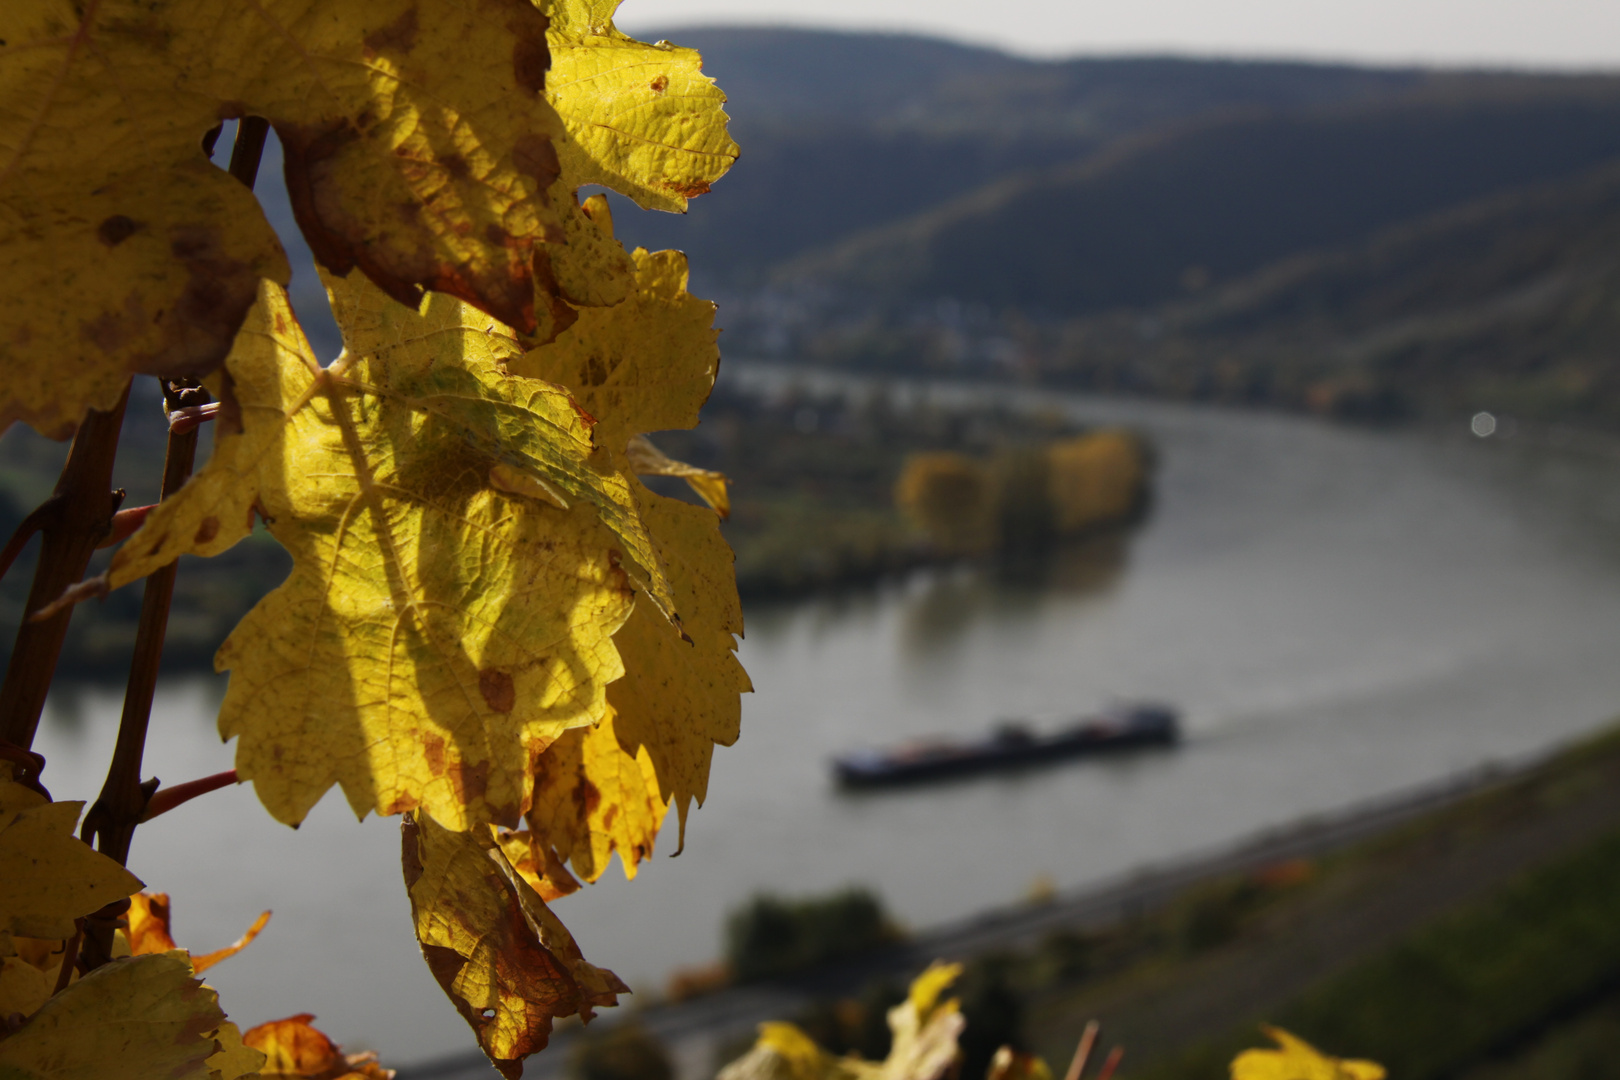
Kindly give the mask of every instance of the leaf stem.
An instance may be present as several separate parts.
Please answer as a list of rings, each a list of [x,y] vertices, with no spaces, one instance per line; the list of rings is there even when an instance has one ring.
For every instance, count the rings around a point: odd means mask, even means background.
[[[223,772],[168,787],[160,787],[148,801],[140,823],[144,823],[197,797],[222,788],[240,783],[236,770],[232,769]]]
[[[43,506],[56,505],[39,524],[42,545],[25,611],[31,613],[46,605],[82,578],[94,551],[109,530],[123,493],[111,491],[111,475],[128,396],[128,384],[113,410],[90,410],[75,436],[69,456],[51,499]],[[30,749],[71,618],[71,609],[64,609],[47,619],[36,622],[25,618],[19,627],[0,694],[0,738],[22,749]]]

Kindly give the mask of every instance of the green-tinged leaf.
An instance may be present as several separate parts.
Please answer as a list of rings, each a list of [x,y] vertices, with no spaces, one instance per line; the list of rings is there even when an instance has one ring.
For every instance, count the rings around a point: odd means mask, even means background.
[[[610,468],[567,393],[553,385],[505,375],[500,360],[519,349],[491,318],[447,297],[431,297],[420,314],[393,303],[359,278],[333,284],[335,306],[351,347],[327,370],[315,363],[279,288],[268,286],[228,365],[241,431],[220,428],[213,459],[181,492],[158,507],[114,559],[108,575],[116,587],[188,552],[211,554],[245,536],[257,512],[295,559],[293,574],[233,631],[215,661],[233,674],[219,720],[224,737],[240,736],[236,767],[278,819],[297,823],[332,784],[340,784],[356,814],[420,809],[454,829],[488,821],[514,825],[528,804],[530,760],[567,728],[593,723],[604,714],[606,685],[623,672],[610,637],[628,615],[632,595],[614,547],[654,563],[628,480]]]

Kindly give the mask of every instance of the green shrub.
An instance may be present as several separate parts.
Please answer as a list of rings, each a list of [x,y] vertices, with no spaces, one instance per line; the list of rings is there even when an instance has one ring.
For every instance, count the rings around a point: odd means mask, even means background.
[[[859,954],[886,943],[897,936],[878,899],[868,891],[856,888],[823,898],[792,901],[763,894],[729,917],[727,926],[728,960],[738,978],[745,981],[790,974],[828,961]]]

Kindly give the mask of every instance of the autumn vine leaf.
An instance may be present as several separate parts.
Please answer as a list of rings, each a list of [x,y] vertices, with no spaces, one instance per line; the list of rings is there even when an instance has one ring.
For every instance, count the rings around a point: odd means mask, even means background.
[[[548,34],[552,63],[545,94],[563,120],[568,137],[557,146],[563,170],[579,184],[600,184],[628,196],[644,207],[684,212],[688,199],[707,191],[738,157],[738,148],[726,131],[725,96],[711,79],[701,73],[701,59],[695,50],[636,41],[616,29],[611,21],[619,0],[541,0],[540,5],[550,19]]]
[[[115,861],[93,850],[73,834],[83,806],[81,802],[52,802],[0,772],[0,865],[7,869],[0,876],[0,957],[16,955],[13,936],[61,940],[75,933],[74,921],[107,905],[140,890],[140,880]]]
[[[255,1026],[241,1036],[242,1045],[262,1058],[256,1074],[261,1080],[391,1080],[394,1071],[380,1067],[373,1053],[346,1054],[323,1033],[312,1025],[315,1016],[306,1013]]]
[[[790,1023],[772,1022],[761,1024],[754,1048],[722,1069],[716,1080],[938,1080],[950,1074],[961,1058],[957,1042],[966,1025],[957,1000],[942,997],[961,972],[961,965],[935,962],[913,981],[907,999],[889,1011],[887,1018],[892,1038],[890,1054],[883,1062],[871,1062],[858,1057],[838,1057],[821,1049],[801,1030]],[[1044,1065],[1032,1063],[1026,1076],[1051,1078]]]
[[[1284,1030],[1263,1024],[1261,1030],[1277,1044],[1278,1049],[1253,1049],[1245,1051],[1232,1061],[1230,1068],[1232,1080],[1383,1080],[1387,1071],[1380,1065],[1371,1061],[1340,1059],[1324,1054],[1308,1043]]]
[[[21,1028],[0,1041],[0,1075],[9,1080],[98,1080],[118,1076],[210,1080],[210,1059],[223,1048],[217,1036],[226,1022],[213,991],[196,979],[184,953],[172,952],[115,960],[96,969],[47,1001]]]
[[[87,406],[109,406],[131,372],[202,375],[219,366],[264,277],[286,283],[286,259],[252,197],[202,156],[202,137],[223,119],[251,114],[268,118],[281,140],[294,213],[319,262],[337,274],[358,267],[396,299],[415,307],[424,289],[450,293],[543,340],[563,327],[555,305],[613,303],[622,297],[628,269],[591,231],[572,194],[583,183],[605,183],[647,204],[675,210],[723,173],[735,156],[716,90],[690,51],[642,45],[613,30],[602,4],[558,4],[551,20],[527,0],[348,0],[280,0],[243,9],[222,1],[106,0],[75,10],[42,0],[15,0],[0,11],[0,101],[0,313],[13,375],[0,402],[0,426],[20,418],[55,436],[68,432]],[[548,35],[564,52],[550,81]]]
[[[357,814],[419,808],[455,829],[486,821],[514,825],[527,804],[529,761],[565,729],[597,721],[605,707],[605,686],[624,670],[610,639],[631,610],[630,563],[639,563],[650,596],[670,595],[627,479],[603,463],[584,418],[562,388],[505,374],[498,360],[518,347],[481,313],[447,297],[431,297],[418,315],[358,279],[330,282],[349,348],[328,370],[316,364],[279,287],[268,286],[228,365],[243,430],[219,432],[213,459],[183,490],[159,506],[114,559],[107,579],[116,588],[187,552],[213,554],[246,535],[256,512],[294,556],[294,573],[235,628],[215,662],[233,673],[219,719],[222,736],[240,736],[236,770],[278,819],[297,824],[332,783],[340,784]]]
[[[572,730],[558,739],[536,762],[534,803],[527,814],[531,842],[541,847],[534,865],[542,865],[550,859],[571,863],[574,873],[592,883],[604,872],[613,853],[618,851],[627,877],[634,878],[638,863],[651,855],[654,842],[669,805],[660,795],[658,779],[648,752],[626,752],[621,746],[612,709],[596,727]]]
[[[689,271],[686,256],[678,251],[649,252],[639,249],[632,253],[635,282],[622,304],[579,312],[577,321],[554,340],[507,361],[511,373],[567,386],[585,411],[597,420],[595,440],[614,453],[622,453],[633,436],[647,432],[695,427],[700,409],[712,390],[719,365],[718,331],[713,328],[716,305],[688,293]],[[613,238],[613,223],[606,198],[595,195],[584,204],[584,211],[606,238]]]
[[[631,755],[644,747],[653,764],[664,799],[676,804],[683,848],[685,825],[692,801],[704,802],[714,747],[734,744],[740,731],[741,695],[753,688],[735,653],[737,636],[743,632],[743,616],[735,585],[734,555],[720,533],[717,517],[712,511],[652,493],[637,484],[637,497],[642,515],[659,544],[678,606],[684,616],[680,635],[648,605],[639,603],[614,640],[627,669],[625,677],[609,686],[607,697],[616,714],[616,730],[622,747]]]
[[[616,731],[628,762],[645,747],[659,781],[661,798],[676,805],[683,834],[691,802],[703,803],[714,745],[730,745],[739,736],[740,694],[752,688],[734,653],[744,623],[735,585],[734,560],[714,514],[636,487],[638,510],[655,540],[683,621],[678,632],[651,606],[640,603],[614,641],[625,659],[626,676],[608,687]],[[678,252],[636,252],[637,290],[619,307],[583,312],[568,332],[508,363],[511,371],[565,385],[598,421],[596,440],[623,455],[627,467],[648,474],[681,475],[722,513],[728,507],[724,477],[668,460],[642,437],[649,431],[694,427],[717,376],[719,361],[713,304],[689,295],[686,257]],[[585,206],[593,219],[612,229],[605,202],[592,199]],[[536,843],[545,851],[544,828],[534,829]],[[586,871],[574,866],[588,877],[601,871],[594,861]]]
[[[170,951],[179,948],[171,934],[171,903],[167,893],[142,893],[131,896],[125,935],[131,955],[140,955]],[[271,913],[265,910],[236,942],[212,952],[191,957],[194,972],[199,975],[223,960],[235,955],[251,944],[268,923]]]
[[[293,556],[292,574],[235,628],[215,658],[230,675],[219,731],[238,740],[236,770],[277,818],[295,826],[334,784],[358,815],[405,813],[403,865],[418,937],[431,970],[507,1077],[548,1040],[553,1020],[615,1004],[625,985],[588,961],[544,901],[599,877],[616,851],[632,876],[673,802],[681,819],[704,797],[712,746],[734,741],[745,676],[733,655],[743,623],[716,512],[651,494],[636,475],[683,476],[723,516],[726,478],[664,457],[646,434],[694,424],[719,367],[713,305],[689,295],[684,255],[623,250],[602,196],[577,202],[581,184],[605,184],[647,207],[681,211],[736,159],[719,92],[690,50],[636,42],[613,28],[611,0],[269,0],[246,8],[219,0],[16,0],[0,8],[0,333],[6,361],[0,428],[19,418],[56,437],[71,433],[87,409],[117,402],[134,372],[202,378],[216,399],[213,458],[182,487],[190,452],[102,576],[68,591],[60,605],[146,577],[184,555],[217,555],[263,523]],[[196,974],[251,942],[263,917],[234,945],[193,959],[174,945],[167,899],[72,835],[82,803],[52,803],[0,772],[0,1016],[0,1075],[12,1080],[137,1076],[380,1080],[390,1074],[369,1058],[345,1055],[300,1015],[240,1033]],[[316,361],[286,297],[287,259],[246,186],[207,160],[225,119],[280,136],[293,212],[324,274],[346,351],[327,368]],[[123,936],[78,953],[85,917],[134,893]],[[109,787],[132,777],[125,736],[145,733],[127,711]],[[161,617],[169,577],[147,596]]]
[[[612,1006],[628,989],[616,976],[585,961],[572,937],[508,861],[488,830],[449,831],[426,819],[406,818],[402,827],[403,865],[417,936],[431,972],[474,1031],[480,1046],[503,1075],[513,1080],[522,1074],[522,1059],[546,1046],[555,1018],[577,1014],[588,1021],[595,1007]]]

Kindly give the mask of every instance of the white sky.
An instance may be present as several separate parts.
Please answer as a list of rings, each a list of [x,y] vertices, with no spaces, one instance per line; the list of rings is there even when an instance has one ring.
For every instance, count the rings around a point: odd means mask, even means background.
[[[1162,0],[825,0],[625,0],[616,20],[628,31],[714,23],[767,24],[917,32],[996,46],[1027,55],[1052,56],[1104,52],[1167,52],[1208,56],[1280,56],[1453,65],[1620,69],[1620,0]]]

